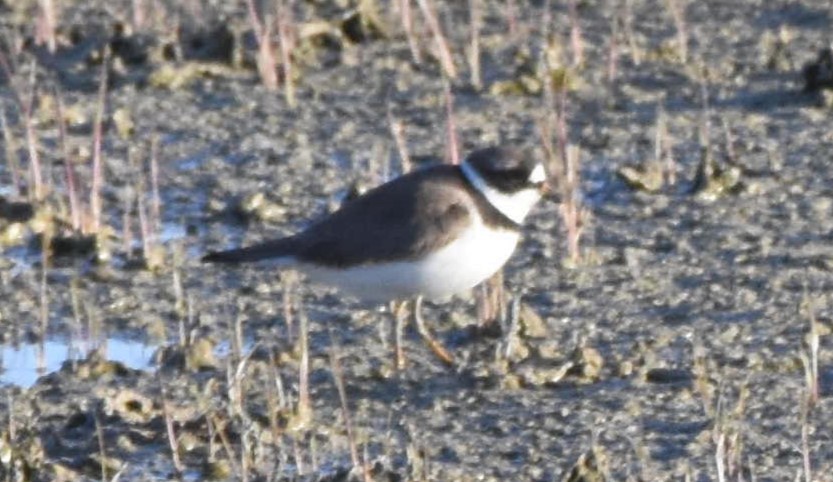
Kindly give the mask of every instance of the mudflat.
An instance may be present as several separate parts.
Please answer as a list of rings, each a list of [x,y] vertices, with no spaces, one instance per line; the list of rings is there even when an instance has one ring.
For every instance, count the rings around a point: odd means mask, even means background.
[[[10,480],[572,480],[782,480],[833,481],[832,201],[833,101],[832,7],[825,1],[433,1],[55,1],[0,2],[0,94],[5,162],[0,163],[0,321],[4,370],[0,375],[0,475]],[[204,252],[291,234],[361,190],[432,162],[450,162],[476,148],[507,142],[533,148],[547,162],[564,204],[541,204],[527,221],[522,242],[499,280],[467,297],[424,305],[428,326],[454,356],[453,367],[436,358],[411,326],[405,333],[406,369],[393,365],[393,314],[385,307],[367,306],[289,274],[253,266],[233,268],[200,264]]]

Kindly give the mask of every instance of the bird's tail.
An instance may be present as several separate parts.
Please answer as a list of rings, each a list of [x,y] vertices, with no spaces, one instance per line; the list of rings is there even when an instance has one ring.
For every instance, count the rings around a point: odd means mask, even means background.
[[[242,263],[246,262],[271,261],[280,264],[291,264],[291,259],[294,254],[295,246],[291,237],[266,242],[252,246],[223,251],[211,252],[202,257],[201,261],[211,263]]]

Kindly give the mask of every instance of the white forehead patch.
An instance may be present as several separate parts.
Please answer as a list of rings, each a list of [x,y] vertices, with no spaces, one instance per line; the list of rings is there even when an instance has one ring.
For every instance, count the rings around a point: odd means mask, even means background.
[[[542,164],[538,164],[533,170],[530,174],[528,181],[535,184],[545,182],[546,180],[546,173]]]

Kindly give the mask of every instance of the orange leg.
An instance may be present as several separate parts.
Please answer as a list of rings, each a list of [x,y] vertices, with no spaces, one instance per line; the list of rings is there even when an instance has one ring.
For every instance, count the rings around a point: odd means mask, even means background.
[[[420,295],[414,302],[414,318],[419,332],[425,342],[435,355],[442,361],[449,366],[453,366],[454,362],[454,357],[439,341],[434,338],[426,326],[421,314],[422,302],[422,298]]]

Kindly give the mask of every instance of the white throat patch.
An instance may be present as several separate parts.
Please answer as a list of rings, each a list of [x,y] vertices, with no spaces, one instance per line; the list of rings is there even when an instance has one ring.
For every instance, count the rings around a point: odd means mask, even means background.
[[[469,182],[480,192],[485,196],[489,203],[510,219],[516,223],[521,224],[532,208],[540,199],[540,194],[537,189],[531,187],[511,194],[504,193],[490,186],[476,171],[466,160],[461,165],[462,172]],[[544,177],[545,174],[542,166],[537,166],[531,174],[530,181],[535,182],[535,177]]]

